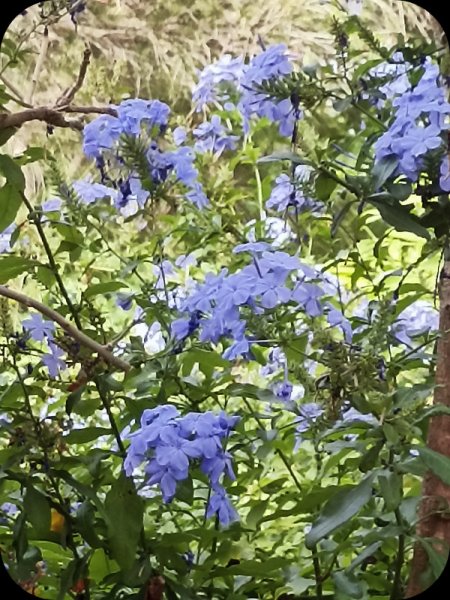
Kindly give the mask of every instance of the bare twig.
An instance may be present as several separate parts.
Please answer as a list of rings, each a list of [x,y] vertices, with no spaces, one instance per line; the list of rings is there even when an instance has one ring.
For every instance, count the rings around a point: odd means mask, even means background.
[[[33,98],[39,77],[44,63],[48,48],[49,43],[48,28],[45,26],[43,34],[43,39],[41,48],[35,67],[32,78],[30,89],[28,96],[28,102],[31,106],[33,103]]]
[[[55,108],[68,105],[74,100],[75,94],[79,91],[83,84],[87,71],[90,62],[91,52],[90,48],[86,47],[84,51],[83,58],[80,68],[77,80],[73,86],[64,91],[62,95],[58,99],[55,104]]]
[[[32,298],[20,292],[0,284],[0,295],[18,302],[23,305],[36,310],[61,326],[68,335],[100,356],[108,363],[123,371],[129,371],[131,367],[129,363],[115,356],[104,346],[100,344],[79,330],[57,312],[39,301]]]
[[[61,107],[57,109],[62,112],[84,114],[105,114],[117,117],[117,111],[113,108],[108,106],[104,107],[99,107],[89,106],[85,107],[68,105],[68,106]]]
[[[14,97],[10,96],[12,100],[25,108],[33,108],[33,106],[25,101],[22,97],[21,94],[15,86],[0,73],[0,80],[14,95]]]

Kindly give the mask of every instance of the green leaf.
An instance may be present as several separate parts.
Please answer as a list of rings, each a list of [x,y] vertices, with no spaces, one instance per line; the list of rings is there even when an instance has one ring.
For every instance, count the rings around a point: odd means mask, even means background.
[[[380,452],[384,444],[384,440],[379,440],[367,451],[363,455],[359,464],[359,468],[362,472],[366,472],[372,470],[379,458]]]
[[[190,505],[193,501],[193,484],[192,477],[188,476],[186,479],[178,483],[176,492],[175,496],[177,499]]]
[[[0,283],[2,284],[26,272],[31,270],[34,266],[39,264],[38,262],[24,258],[10,255],[6,256],[0,256]]]
[[[322,172],[315,180],[315,194],[316,198],[324,202],[329,200],[332,193],[335,189],[337,185],[337,182]]]
[[[65,407],[66,412],[70,417],[70,415],[80,400],[84,390],[86,386],[84,385],[77,390],[69,394],[69,395],[66,400]]]
[[[72,587],[76,580],[76,574],[78,567],[79,559],[73,559],[69,564],[60,574],[60,585],[57,600],[65,600],[66,592]]]
[[[119,478],[112,486],[105,499],[105,510],[109,545],[113,556],[123,570],[128,570],[134,563],[140,535],[143,523],[143,501],[137,494],[131,479],[127,478],[122,471]]]
[[[0,146],[3,146],[19,129],[19,127],[8,127],[0,130]],[[2,44],[3,46],[3,41]]]
[[[89,565],[89,576],[98,584],[108,575],[119,570],[119,567],[115,560],[110,560],[105,553],[103,549],[97,548],[93,553]]]
[[[334,214],[333,217],[330,233],[331,233],[331,237],[334,237],[339,227],[346,215],[349,211],[353,204],[355,204],[355,201],[351,201],[346,203],[343,207]]]
[[[348,573],[354,570],[358,566],[363,563],[375,553],[382,544],[382,541],[376,541],[365,548],[351,563],[346,569]]]
[[[295,164],[301,164],[308,165],[312,166],[312,162],[290,151],[285,150],[283,151],[277,151],[270,155],[258,159],[257,163],[261,163],[279,161],[287,160]]]
[[[78,508],[75,519],[75,526],[78,531],[90,546],[94,548],[99,548],[103,545],[96,532],[95,523],[95,511],[92,505],[88,501],[84,501]]]
[[[220,567],[211,571],[211,576],[215,577],[243,575],[255,577],[260,576],[266,576],[268,573],[284,567],[288,564],[288,560],[280,557],[273,557],[261,561],[253,560],[241,561],[240,564],[229,566],[231,567]]]
[[[23,192],[25,187],[25,179],[21,169],[14,159],[7,155],[0,154],[0,172],[7,180],[10,185],[18,191]]]
[[[393,511],[400,505],[402,497],[401,494],[402,490],[401,483],[401,479],[397,473],[386,471],[378,476],[378,481],[380,488],[381,494],[384,500],[386,509],[388,511]]]
[[[50,531],[51,519],[51,515],[50,506],[45,496],[29,483],[24,497],[24,509],[27,515],[27,519],[34,527],[38,536],[45,535]]]
[[[432,574],[433,578],[436,580],[441,576],[446,566],[448,559],[448,552],[440,553],[434,548],[432,544],[422,539],[420,541],[423,545],[428,555],[429,560]]]
[[[333,107],[335,111],[340,113],[344,111],[351,106],[353,98],[350,96],[345,97],[345,98],[337,100],[333,102]]]
[[[376,163],[372,171],[373,183],[374,190],[378,190],[385,182],[394,172],[398,168],[398,161],[397,157],[389,156],[382,159]]]
[[[269,499],[265,499],[267,500],[261,501],[261,500],[251,508],[246,518],[246,524],[249,529],[256,530],[258,525],[263,517],[267,507]]]
[[[450,458],[427,447],[418,448],[420,457],[429,469],[442,480],[445,484],[450,485]]]
[[[68,444],[80,444],[89,442],[97,439],[98,437],[106,435],[111,435],[111,430],[107,428],[99,427],[86,427],[88,428],[83,428],[72,430],[68,435],[63,438],[64,442]]]
[[[337,589],[343,594],[345,598],[354,598],[358,599],[362,597],[363,593],[363,587],[360,581],[353,575],[349,573],[343,571],[339,571],[332,574],[332,577]]]
[[[13,223],[20,208],[22,203],[22,197],[15,187],[8,183],[0,189],[0,232],[3,232],[7,227]]]
[[[384,221],[399,231],[407,231],[415,234],[428,240],[430,239],[430,235],[426,228],[422,226],[410,212],[399,205],[397,206],[384,202],[372,195],[367,198],[367,201],[374,205],[379,211]]]
[[[320,515],[306,536],[305,541],[306,547],[310,549],[319,541],[341,526],[358,513],[361,508],[369,501],[372,496],[372,484],[374,476],[372,473],[357,485],[338,492],[327,502]]]
[[[89,286],[82,294],[87,298],[89,298],[96,295],[103,294],[116,291],[120,289],[127,288],[128,286],[127,284],[117,281],[111,281],[107,282],[96,284]]]

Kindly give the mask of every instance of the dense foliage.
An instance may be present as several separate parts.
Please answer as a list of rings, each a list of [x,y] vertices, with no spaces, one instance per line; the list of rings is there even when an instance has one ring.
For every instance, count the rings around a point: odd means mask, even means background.
[[[11,575],[38,596],[61,599],[142,598],[181,598],[402,598],[415,534],[421,478],[429,468],[449,484],[449,459],[425,447],[428,418],[449,408],[431,405],[438,321],[433,299],[435,271],[449,234],[448,104],[439,65],[445,49],[413,39],[386,49],[358,17],[358,2],[330,24],[335,40],[335,60],[325,65],[306,65],[284,45],[260,41],[261,51],[252,57],[227,54],[199,71],[189,116],[173,115],[169,105],[157,99],[128,98],[111,105],[84,127],[79,147],[90,167],[90,177],[66,182],[59,158],[43,147],[30,147],[17,155],[1,154],[0,271],[1,415],[0,541]],[[42,161],[55,196],[28,195],[23,172],[32,161]],[[446,562],[429,540],[422,540],[430,557],[429,581],[437,578]],[[75,20],[83,2],[62,2],[54,11],[68,10]],[[0,51],[21,60],[11,42]],[[2,128],[3,143],[16,131]]]

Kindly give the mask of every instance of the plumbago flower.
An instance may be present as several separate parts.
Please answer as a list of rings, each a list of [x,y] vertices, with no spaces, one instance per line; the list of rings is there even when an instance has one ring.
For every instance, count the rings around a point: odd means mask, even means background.
[[[416,182],[424,167],[424,159],[430,152],[443,150],[444,146],[443,132],[449,128],[445,117],[450,113],[450,104],[446,101],[444,90],[439,84],[439,68],[428,59],[423,64],[424,72],[418,84],[393,100],[393,105],[396,110],[395,117],[389,128],[375,143],[375,163],[389,157],[395,157],[398,161],[398,166],[392,176],[403,174],[412,182]],[[448,159],[446,153],[441,159],[440,184],[444,191],[450,191],[450,180],[448,176]]]
[[[194,149],[184,145],[188,135],[182,127],[176,127],[172,134],[176,150],[163,150],[160,146],[160,138],[167,132],[170,109],[166,104],[157,100],[129,99],[113,107],[118,116],[103,115],[89,123],[84,129],[83,149],[87,157],[95,159],[100,174],[101,184],[88,180],[75,182],[73,186],[81,201],[87,204],[91,204],[102,198],[110,198],[117,210],[126,217],[134,214],[144,206],[149,196],[149,189],[144,189],[143,174],[127,170],[123,144],[126,139],[137,139],[148,144],[143,160],[147,162],[148,171],[145,185],[156,187],[164,185],[168,180],[179,184],[186,188],[185,198],[199,208],[208,206],[208,200],[198,179],[198,171],[194,165],[196,153]],[[220,118],[213,118],[211,124],[203,123],[194,133],[198,138],[196,149],[202,152],[210,149],[220,155],[227,148],[234,149],[237,136],[230,136],[220,124]]]
[[[151,409],[147,409],[142,413],[140,429],[129,435],[130,443],[124,465],[126,473],[129,477],[139,465],[146,462],[145,471],[148,485],[159,484],[164,502],[171,502],[175,495],[178,483],[188,478],[190,465],[196,461],[209,479],[213,493],[207,507],[207,517],[217,514],[222,525],[226,526],[233,520],[237,519],[237,514],[231,505],[221,481],[225,475],[232,481],[235,477],[232,467],[231,455],[225,451],[223,444],[228,438],[240,418],[236,416],[228,416],[223,412],[216,414],[211,412],[201,413],[192,413],[182,416],[173,405],[164,405]]]
[[[275,183],[270,196],[266,203],[266,208],[272,208],[279,212],[284,213],[289,209],[298,213],[309,211],[313,213],[319,212],[323,209],[324,205],[305,196],[300,184],[310,178],[305,178],[305,174],[303,164],[296,167],[293,180],[288,174],[282,174],[276,178]]]
[[[338,325],[344,332],[347,341],[351,341],[352,333],[350,323],[331,303],[322,301],[325,291],[318,283],[312,283],[315,278],[327,283],[323,276],[288,253],[272,249],[266,242],[251,242],[236,246],[234,253],[249,252],[252,256],[252,262],[234,273],[230,273],[224,268],[219,275],[207,274],[204,283],[199,285],[180,305],[180,311],[187,314],[173,321],[171,325],[171,335],[177,342],[181,342],[198,331],[199,341],[217,344],[221,338],[231,338],[233,343],[224,350],[223,357],[232,361],[240,356],[251,358],[251,338],[247,334],[247,319],[244,315],[260,315],[279,306],[291,306],[300,305],[305,313],[311,317],[317,317],[327,313],[330,326]]]
[[[43,355],[42,360],[43,363],[48,369],[49,374],[51,378],[56,378],[61,370],[65,370],[67,367],[65,362],[61,358],[64,354],[63,350],[58,347],[53,341],[49,341],[49,347],[51,352]]]
[[[208,104],[221,102],[226,110],[231,110],[236,107],[242,116],[244,133],[248,135],[250,127],[250,121],[253,116],[269,118],[270,122],[278,123],[280,135],[291,137],[296,120],[301,116],[300,111],[294,108],[290,99],[274,100],[258,90],[258,85],[290,74],[293,70],[285,44],[270,46],[254,57],[245,65],[241,57],[233,58],[229,55],[225,55],[222,59],[208,66],[200,73],[198,82],[194,88],[192,97],[197,111],[204,110]],[[234,104],[234,98],[238,98],[237,105]]]
[[[32,339],[36,341],[43,341],[44,339],[53,340],[53,333],[55,329],[55,324],[50,321],[44,321],[42,317],[39,313],[35,313],[28,319],[23,320],[22,323],[24,329],[28,331]]]

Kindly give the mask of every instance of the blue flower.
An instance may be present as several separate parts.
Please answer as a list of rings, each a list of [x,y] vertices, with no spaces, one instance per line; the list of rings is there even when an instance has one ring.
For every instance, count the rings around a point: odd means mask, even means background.
[[[305,311],[309,316],[314,317],[321,315],[323,313],[323,309],[319,299],[324,293],[322,289],[316,284],[302,282],[298,284],[292,293],[292,298],[300,304],[302,304]]]
[[[394,157],[398,159],[398,166],[392,177],[403,174],[411,181],[417,181],[419,174],[424,167],[424,157],[430,152],[443,146],[442,132],[448,128],[444,117],[450,113],[450,104],[446,101],[444,91],[438,84],[439,70],[429,59],[424,63],[425,70],[418,84],[394,100],[393,105],[396,109],[394,120],[389,128],[375,143],[375,163],[386,157]]]
[[[283,174],[277,177],[270,196],[266,203],[266,208],[273,208],[279,212],[284,212],[289,208],[295,209],[299,212],[312,211],[312,212],[320,210],[323,206],[323,204],[306,197],[300,189],[299,184],[302,180],[302,171],[298,171],[298,166],[295,172],[295,182],[287,174]]]
[[[209,205],[209,200],[206,195],[200,183],[197,183],[192,186],[192,188],[189,192],[185,194],[186,199],[193,203],[198,209],[202,209]]]
[[[218,101],[225,101],[229,99],[229,95],[225,87],[237,88],[245,69],[245,66],[242,57],[233,58],[230,54],[226,54],[214,63],[204,68],[199,74],[199,81],[194,87],[192,93],[192,99],[198,112],[204,109],[206,105]]]
[[[233,253],[238,253],[247,252],[254,253],[258,254],[264,251],[267,251],[271,249],[271,245],[266,242],[246,242],[248,243],[239,244],[233,249]]]
[[[221,524],[226,527],[231,523],[239,519],[237,512],[231,504],[225,490],[222,486],[218,485],[213,488],[214,492],[209,501],[206,514],[207,518],[217,515]]]
[[[31,338],[37,341],[42,341],[46,338],[49,340],[53,340],[53,333],[55,329],[55,324],[50,321],[44,321],[41,315],[35,312],[32,317],[23,321],[22,322],[23,327],[30,332]]]
[[[293,423],[296,423],[296,443],[294,447],[294,451],[297,450],[303,438],[302,438],[301,434],[309,430],[319,417],[323,415],[324,411],[318,404],[314,403],[307,403],[301,405],[299,410],[300,416],[295,419]]]
[[[166,153],[161,150],[156,142],[152,142],[149,147],[146,154],[149,165],[149,168],[152,180],[155,185],[158,185],[165,182],[173,166],[172,157],[172,153]]]
[[[180,470],[171,466],[170,464],[162,465],[155,461],[151,461],[146,468],[146,473],[148,477],[147,482],[150,485],[157,483],[159,484],[162,494],[164,502],[169,503],[175,495],[178,481],[182,481],[188,477],[188,468]]]
[[[179,146],[183,144],[186,140],[187,136],[186,128],[180,126],[176,128],[175,128],[173,132],[173,137],[175,145]]]
[[[97,200],[107,197],[112,198],[115,202],[118,196],[117,191],[102,184],[94,183],[84,180],[81,180],[73,182],[72,187],[83,202],[87,204],[93,203]]]
[[[62,200],[58,198],[53,198],[46,201],[42,204],[42,211],[45,212],[50,212],[57,211],[61,210]]]
[[[0,254],[10,250],[11,248],[11,235],[15,230],[17,226],[13,223],[10,225],[0,233]]]
[[[83,150],[86,156],[93,158],[98,158],[104,150],[110,150],[123,132],[123,127],[119,119],[110,115],[102,115],[85,126],[83,132]],[[114,105],[112,108],[116,108]]]
[[[348,344],[352,341],[353,333],[351,325],[348,319],[346,319],[344,315],[330,304],[328,305],[329,309],[327,315],[327,319],[328,323],[332,326],[340,326],[344,334],[345,340]]]
[[[65,353],[55,344],[51,341],[49,341],[49,345],[51,352],[43,355],[41,359],[43,363],[48,369],[50,377],[55,378],[58,376],[60,370],[65,370],[67,367],[65,362],[61,358]]]
[[[225,129],[221,123],[221,118],[217,115],[213,115],[210,122],[205,121],[193,130],[193,135],[197,140],[194,146],[196,150],[203,153],[210,151],[220,155],[223,151],[228,149],[233,150],[236,146],[236,142],[239,138],[236,136],[228,135]]]
[[[116,297],[116,304],[121,308],[126,311],[131,309],[133,301],[133,296],[132,294],[128,294],[118,293]]]
[[[117,112],[125,133],[133,135],[139,135],[141,131],[141,124],[144,122],[151,127],[158,127],[161,134],[166,129],[170,112],[170,107],[166,104],[157,100],[130,99],[122,102],[117,108]]]
[[[180,182],[189,187],[194,186],[196,182],[198,174],[198,170],[194,166],[195,154],[192,148],[186,147],[182,147],[177,150],[166,154],[176,177]]]
[[[440,170],[440,175],[439,184],[442,191],[446,192],[450,192],[450,159],[448,155],[445,155],[441,161]]]
[[[275,395],[279,398],[284,401],[289,401],[291,397],[293,389],[293,386],[289,381],[285,380],[286,381],[280,382],[275,386]]]

